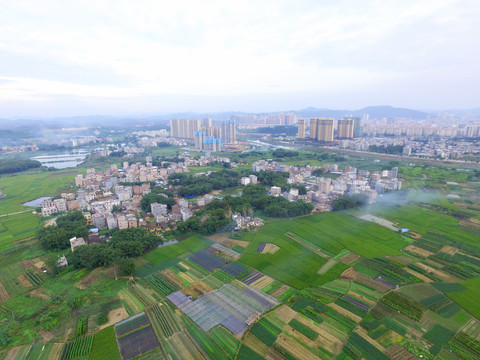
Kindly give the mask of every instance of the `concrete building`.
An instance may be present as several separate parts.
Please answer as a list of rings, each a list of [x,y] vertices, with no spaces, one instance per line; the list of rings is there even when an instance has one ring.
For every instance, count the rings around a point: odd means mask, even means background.
[[[83,186],[83,176],[84,175],[80,174],[76,176],[75,177],[75,186],[76,186],[80,187]]]
[[[71,251],[73,252],[75,248],[79,247],[80,246],[86,245],[86,243],[84,239],[83,238],[79,238],[75,237],[70,239]]]
[[[123,230],[123,229],[127,229],[129,226],[129,225],[128,221],[124,215],[122,215],[117,217],[118,229]]]
[[[281,193],[281,187],[273,186],[270,189],[270,194],[274,196],[279,196]]]
[[[114,229],[118,228],[118,223],[116,218],[111,214],[110,214],[106,216],[106,220],[108,229]]]
[[[193,212],[190,209],[182,207],[180,211],[182,217],[182,221],[186,221],[187,220],[193,216]]]
[[[243,186],[249,185],[251,181],[249,177],[242,177],[240,180],[241,185],[245,185]]]
[[[302,139],[306,138],[305,137],[305,119],[299,119],[298,122],[298,129],[297,138]]]
[[[195,135],[195,131],[201,131],[201,123],[199,119],[170,119],[170,135],[173,137],[190,139],[194,139]]]
[[[342,139],[349,139],[353,138],[354,134],[354,120],[349,118],[347,119],[339,119],[337,125],[337,138]]]
[[[151,212],[154,216],[161,215],[166,215],[167,213],[167,206],[166,204],[152,203],[151,206]]]
[[[221,139],[223,143],[228,144],[235,144],[236,142],[236,130],[235,121],[233,120],[227,120],[221,124],[222,133],[222,137]]]
[[[317,141],[328,142],[332,142],[334,137],[334,119],[332,118],[316,118],[316,131],[317,131],[316,138]]]
[[[63,199],[57,199],[53,202],[55,202],[55,206],[57,207],[58,212],[66,212],[67,210],[67,205],[65,200]]]
[[[317,137],[317,120],[316,118],[312,118],[311,120],[310,118],[310,123],[309,138],[313,140],[315,140]]]
[[[252,184],[256,184],[258,183],[258,179],[256,175],[249,175],[250,183]]]
[[[103,229],[107,227],[106,220],[104,215],[100,213],[95,213],[97,214],[93,214],[92,219],[93,225],[98,228],[101,229]]]

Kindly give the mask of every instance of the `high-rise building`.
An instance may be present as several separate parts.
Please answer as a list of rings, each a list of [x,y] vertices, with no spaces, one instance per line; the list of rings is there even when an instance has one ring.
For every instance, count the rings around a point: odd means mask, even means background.
[[[293,113],[289,113],[285,115],[285,125],[294,125],[297,121],[296,115]]]
[[[201,128],[201,123],[199,119],[175,119],[171,118],[170,121],[170,135],[173,137],[181,138],[194,139],[195,131],[199,131]]]
[[[309,137],[312,139],[316,139],[317,137],[317,118],[314,118],[310,119],[310,130]]]
[[[354,120],[354,126],[353,137],[362,137],[364,133],[364,129],[362,126],[362,119],[359,117],[355,117],[351,118]],[[367,118],[368,120],[368,116],[367,114]]]
[[[334,119],[332,118],[317,118],[316,121],[316,127],[317,133],[316,140],[324,142],[331,142],[333,141],[334,129]]]
[[[346,139],[353,138],[354,134],[354,119],[349,118],[347,119],[339,119],[337,125],[337,138],[344,139]]]
[[[305,119],[299,119],[298,122],[298,131],[297,138],[302,139],[306,138],[305,137]]]
[[[227,120],[221,124],[221,139],[223,143],[230,144],[235,144],[236,142],[236,132],[235,121],[233,120]]]
[[[206,136],[206,132],[204,131],[195,131],[194,136],[195,136],[194,140],[195,144],[195,149],[199,150],[203,150],[204,148],[204,141]]]
[[[207,129],[212,127],[212,119],[210,118],[206,118],[202,119],[202,128],[203,128]]]

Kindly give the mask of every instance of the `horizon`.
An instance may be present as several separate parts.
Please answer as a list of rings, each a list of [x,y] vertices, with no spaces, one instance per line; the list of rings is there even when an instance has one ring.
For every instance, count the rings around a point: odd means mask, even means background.
[[[32,1],[20,4],[6,3],[0,17],[0,51],[2,62],[0,69],[0,118],[50,118],[84,116],[111,116],[167,114],[182,112],[210,113],[239,112],[251,113],[285,111],[280,109],[360,109],[376,104],[427,111],[472,110],[480,107],[474,89],[480,78],[477,60],[480,50],[475,41],[480,35],[480,3],[471,0],[407,1],[397,4],[387,4],[370,1],[357,5],[346,1],[317,3],[306,0],[294,4],[284,1],[258,4],[251,1],[232,4],[211,3],[199,5],[195,2],[172,4],[143,3],[141,7],[133,1],[72,4],[52,3],[46,6]]]

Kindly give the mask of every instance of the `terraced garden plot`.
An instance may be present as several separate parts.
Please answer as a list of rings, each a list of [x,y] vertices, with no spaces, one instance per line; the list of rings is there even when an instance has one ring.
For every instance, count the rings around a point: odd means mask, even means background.
[[[465,333],[478,341],[480,341],[480,323],[477,319],[472,319],[463,327],[462,331],[465,332]]]
[[[235,334],[242,334],[248,327],[245,322],[251,316],[257,312],[262,313],[279,304],[277,300],[270,296],[253,287],[248,287],[242,291],[229,284],[227,284],[218,289],[204,295],[193,301],[180,292],[171,293],[167,298],[188,316],[206,332],[220,323]]]
[[[60,360],[65,360],[74,359],[87,356],[90,354],[92,348],[93,340],[93,335],[88,335],[90,336],[80,337],[76,338],[73,342],[66,343],[61,355]]]
[[[152,323],[158,334],[166,338],[170,337],[175,333],[180,331],[181,329],[175,316],[168,306],[164,304],[160,305],[156,304],[147,311],[151,323]]]
[[[145,276],[144,280],[149,284],[162,295],[166,296],[176,291],[180,290],[181,287],[166,276],[160,272],[158,272],[153,274]]]
[[[159,347],[160,345],[146,316],[145,313],[140,313],[115,325],[115,331],[117,336],[117,340],[122,358],[125,360],[146,353]]]

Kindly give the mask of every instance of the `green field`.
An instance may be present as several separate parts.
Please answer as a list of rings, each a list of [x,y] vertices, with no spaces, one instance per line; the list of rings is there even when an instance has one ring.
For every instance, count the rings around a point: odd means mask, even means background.
[[[462,291],[449,292],[445,294],[448,296],[467,311],[478,319],[480,319],[480,305],[478,300],[480,299],[480,278],[474,278],[461,283],[466,289]]]
[[[13,242],[34,236],[37,229],[40,223],[40,218],[30,212],[2,217],[0,217],[0,253],[14,247]]]
[[[413,205],[408,205],[401,207],[384,207],[380,206],[372,208],[375,214],[397,223],[401,227],[405,227],[418,233],[425,235],[430,231],[445,235],[453,241],[463,242],[471,245],[478,246],[478,241],[472,233],[465,231],[459,228],[459,220],[451,216]]]
[[[92,349],[90,356],[90,360],[101,360],[106,359],[119,360],[121,359],[116,340],[115,335],[114,327],[110,326],[100,331],[95,334]]]
[[[70,184],[74,184],[74,178],[78,173],[83,173],[83,169],[79,168],[73,168],[51,172],[43,172],[35,171],[23,172],[18,174],[0,177],[0,188],[6,197],[0,200],[0,215],[26,210],[27,208],[20,204],[44,196],[54,195],[58,190],[68,188]]]
[[[258,232],[245,234],[241,239],[251,241],[241,258],[241,262],[253,267],[295,288],[317,285],[336,279],[347,266],[338,263],[322,276],[316,273],[328,260],[313,252],[303,245],[286,236],[285,233],[289,232],[307,241],[314,247],[326,253],[337,254],[346,248],[366,257],[372,257],[390,254],[400,254],[399,250],[408,244],[399,234],[374,224],[340,213],[327,213],[323,214],[284,220],[278,220],[272,221],[260,228]],[[265,254],[257,253],[256,250],[260,242],[274,243],[281,248],[274,254]]]

